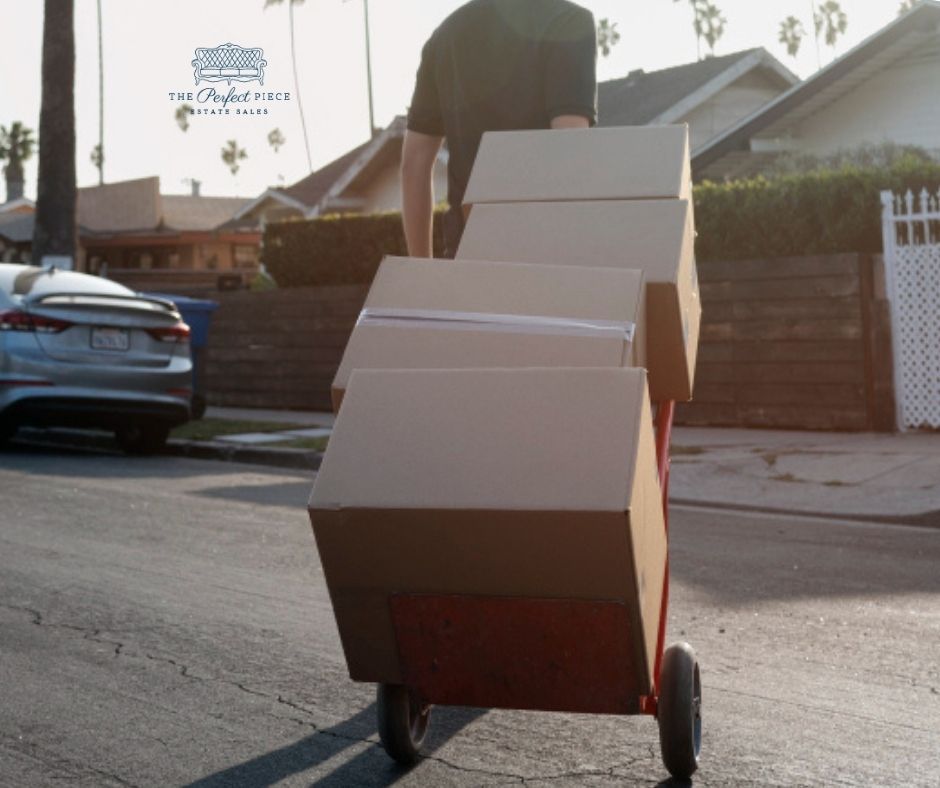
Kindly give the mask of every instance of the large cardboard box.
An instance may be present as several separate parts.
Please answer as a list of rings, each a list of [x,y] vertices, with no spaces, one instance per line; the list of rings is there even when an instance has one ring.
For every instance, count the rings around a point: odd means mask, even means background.
[[[523,262],[591,266],[612,266],[643,270],[646,286],[646,351],[650,380],[650,394],[654,401],[669,399],[684,401],[692,398],[701,313],[701,306],[694,256],[694,228],[692,204],[687,200],[652,200],[497,204],[476,206],[471,213],[456,258],[509,260]]]
[[[488,132],[483,135],[464,197],[464,205],[496,202],[668,198],[689,198],[691,194],[691,174],[687,125],[668,126],[613,127],[581,129]]]
[[[480,261],[455,261],[389,257],[379,267],[360,319],[351,336],[332,386],[333,409],[337,412],[353,369],[382,369],[581,366],[594,367],[645,366],[642,274],[624,269],[535,265]],[[634,327],[632,340],[626,339],[625,328]]]
[[[521,671],[502,647],[486,637],[494,616],[476,616],[479,632],[461,616],[449,634],[456,655],[472,652],[480,669],[493,674],[475,677],[480,684],[514,674],[521,681],[586,654],[611,652],[611,643],[627,643],[614,671],[617,699],[599,699],[600,708],[623,711],[636,708],[636,699],[650,691],[666,561],[666,540],[645,369],[571,369],[423,370],[355,370],[309,502],[310,515],[351,678],[361,681],[401,683],[414,675],[414,664],[399,659],[409,642],[408,628],[432,636],[436,625],[416,612],[422,600],[448,600],[486,610],[489,602],[505,611],[529,602],[545,616],[542,626],[526,628],[525,615],[496,621],[517,634],[503,643],[532,660]],[[580,622],[577,637],[558,652],[538,637],[565,623],[555,612],[565,600],[590,610],[622,610],[621,626],[592,628],[589,617]],[[516,697],[520,707],[598,710],[577,700],[590,688],[567,687],[568,699],[550,703],[539,697]],[[447,696],[450,702],[487,705],[499,699],[469,688],[470,695]],[[449,686],[465,677],[447,674],[444,663],[430,669]],[[394,608],[410,599],[412,615],[395,619]],[[568,680],[563,669],[556,678],[562,686]]]

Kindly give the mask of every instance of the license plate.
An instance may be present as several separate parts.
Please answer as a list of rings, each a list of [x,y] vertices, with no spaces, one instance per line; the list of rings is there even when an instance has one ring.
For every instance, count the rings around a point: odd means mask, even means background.
[[[91,349],[113,351],[127,351],[129,348],[129,333],[127,329],[106,327],[94,327],[91,333]]]

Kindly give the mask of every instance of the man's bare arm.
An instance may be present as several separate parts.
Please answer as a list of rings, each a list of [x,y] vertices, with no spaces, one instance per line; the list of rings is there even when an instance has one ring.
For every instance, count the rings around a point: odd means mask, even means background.
[[[553,118],[550,125],[552,129],[588,128],[590,124],[588,118],[578,115],[561,115]]]
[[[401,170],[403,224],[408,254],[414,257],[431,257],[433,248],[432,241],[432,215],[434,202],[433,187],[433,166],[444,138],[407,130],[404,137]]]

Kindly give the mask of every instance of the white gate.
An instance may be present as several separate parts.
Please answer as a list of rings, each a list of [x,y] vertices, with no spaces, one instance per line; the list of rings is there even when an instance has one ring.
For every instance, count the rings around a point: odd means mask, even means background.
[[[940,191],[931,195],[925,189],[918,196],[909,191],[901,197],[886,191],[881,193],[886,287],[890,304],[894,367],[894,385],[897,408],[898,428],[903,429],[940,428]]]

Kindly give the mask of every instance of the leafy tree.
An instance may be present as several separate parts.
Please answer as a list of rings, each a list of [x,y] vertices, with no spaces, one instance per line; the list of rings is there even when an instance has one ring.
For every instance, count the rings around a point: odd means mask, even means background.
[[[46,255],[66,255],[75,260],[77,256],[75,120],[74,101],[75,51],[73,0],[45,0],[44,13],[41,78],[42,92],[39,131],[40,144],[37,198],[32,246],[32,260],[39,264]]]
[[[245,149],[239,147],[236,140],[232,139],[227,142],[226,146],[221,149],[221,155],[223,162],[227,165],[234,176],[238,171],[240,167],[238,163],[241,160],[246,159],[248,155]]]
[[[179,106],[175,112],[175,119],[180,128],[184,133],[189,129],[189,118],[193,109],[191,105],[184,103]]]
[[[778,40],[786,46],[787,51],[790,56],[795,57],[799,51],[802,41],[806,34],[805,28],[799,19],[791,15],[786,18],[780,25]]]
[[[611,48],[618,43],[621,37],[617,27],[617,23],[612,23],[606,18],[598,20],[597,27],[597,34],[598,48],[603,56],[606,57],[610,54]]]
[[[6,200],[10,201],[23,196],[24,183],[23,162],[31,158],[35,149],[35,140],[32,130],[24,127],[21,122],[17,121],[11,124],[9,128],[0,125],[0,161],[6,161],[4,168],[4,173],[6,180]]]
[[[276,154],[280,147],[285,144],[286,139],[279,128],[274,128],[267,136],[268,143],[274,150]]]

